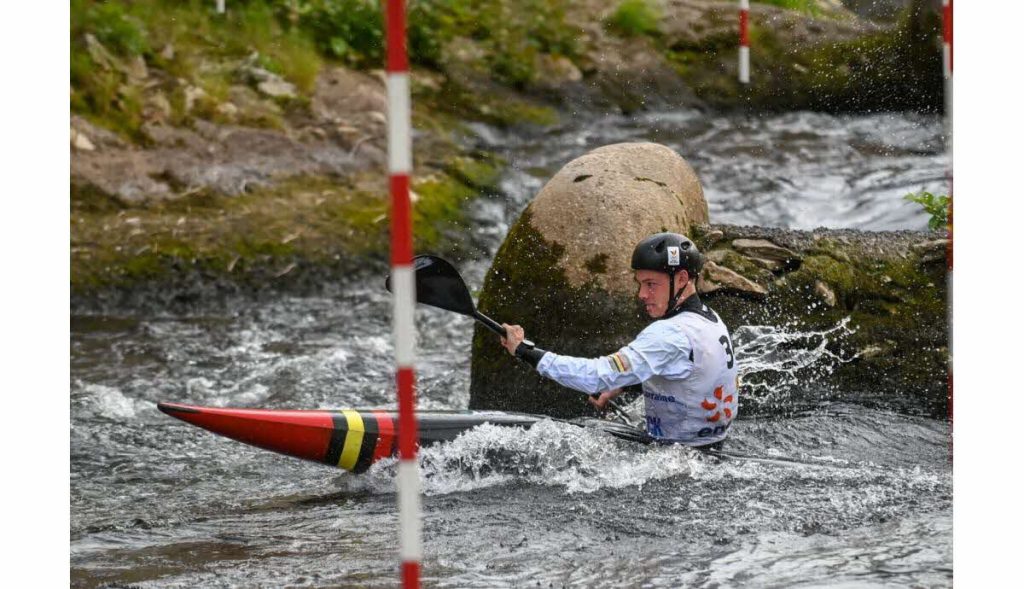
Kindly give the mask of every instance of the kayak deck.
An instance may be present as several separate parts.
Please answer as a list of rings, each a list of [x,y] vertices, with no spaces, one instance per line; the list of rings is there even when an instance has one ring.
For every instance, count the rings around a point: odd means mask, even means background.
[[[206,407],[162,402],[157,405],[161,411],[173,417],[220,435],[267,450],[344,469],[357,474],[364,472],[378,460],[394,455],[397,449],[398,415],[394,410],[281,410]],[[417,423],[419,442],[424,446],[452,440],[467,431],[482,424],[526,428],[550,417],[537,415],[491,411],[468,411],[438,412],[418,412]],[[651,439],[644,431],[624,424],[598,419],[582,419],[569,422],[582,427],[595,427],[617,437],[635,442],[650,443]]]

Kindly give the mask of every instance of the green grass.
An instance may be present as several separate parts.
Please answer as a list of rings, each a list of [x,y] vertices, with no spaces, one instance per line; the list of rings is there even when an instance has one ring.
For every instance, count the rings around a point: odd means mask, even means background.
[[[217,15],[213,2],[157,0],[117,1],[71,0],[71,109],[107,127],[138,140],[145,94],[139,83],[126,75],[124,66],[133,59],[142,58],[150,69],[157,68],[168,75],[154,91],[163,91],[173,107],[172,123],[181,124],[186,117],[179,79],[202,88],[210,97],[193,115],[211,117],[218,103],[226,100],[229,86],[237,82],[235,70],[242,59],[255,55],[259,65],[293,83],[302,93],[311,91],[323,62],[312,38],[282,21],[274,2],[251,1],[231,3],[226,15]],[[88,49],[90,34],[111,54],[111,61],[96,58]]]
[[[751,2],[771,5],[786,9],[797,11],[809,14],[816,15],[821,13],[821,9],[816,0],[753,0]]]
[[[624,0],[606,21],[606,25],[612,30],[624,36],[630,37],[637,36],[656,36],[659,32],[659,22],[661,18],[660,8],[650,0]]]
[[[229,86],[239,83],[237,69],[245,58],[293,83],[304,97],[313,91],[318,73],[325,63],[341,63],[359,69],[376,69],[384,65],[384,32],[380,4],[375,0],[235,0],[228,3],[227,14],[216,14],[214,2],[203,0],[71,0],[71,110],[137,141],[145,140],[140,132],[146,100],[161,92],[172,106],[171,124],[185,124],[193,117],[217,119],[217,106],[228,99]],[[521,89],[536,81],[538,56],[579,57],[578,30],[566,24],[565,3],[542,0],[409,0],[407,21],[410,58],[414,65],[444,71],[445,49],[467,39],[480,48],[482,57],[472,66],[502,86]],[[141,81],[128,78],[126,65],[141,58],[152,72],[159,69],[158,84],[141,88]],[[208,95],[192,112],[185,112],[184,89],[186,85],[201,87]],[[90,37],[96,39],[111,59],[89,52]],[[266,125],[275,126],[273,118],[261,117]]]

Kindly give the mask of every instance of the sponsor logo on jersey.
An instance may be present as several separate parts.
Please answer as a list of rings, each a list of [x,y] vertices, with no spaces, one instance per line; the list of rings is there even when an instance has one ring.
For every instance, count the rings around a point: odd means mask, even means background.
[[[707,398],[702,401],[701,406],[706,412],[705,418],[707,422],[716,423],[723,419],[727,422],[732,420],[735,410],[735,399],[733,394],[725,395],[722,386],[717,386],[713,393],[714,400]]]
[[[702,438],[716,436],[722,434],[730,428],[732,422],[728,422],[714,427],[705,427],[698,431],[697,436],[698,438]]]
[[[680,263],[680,252],[679,247],[675,246],[667,246],[668,265],[673,266],[678,266]]]
[[[646,416],[647,433],[655,437],[663,437],[664,435],[661,425],[661,421],[660,417]]]
[[[644,397],[649,400],[665,402],[673,403],[677,403],[675,396],[669,395],[664,395],[657,393],[646,391],[644,391]]]

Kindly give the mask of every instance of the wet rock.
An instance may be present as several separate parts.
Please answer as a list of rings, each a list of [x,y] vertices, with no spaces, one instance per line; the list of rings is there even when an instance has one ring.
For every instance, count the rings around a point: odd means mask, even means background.
[[[185,110],[187,112],[191,112],[199,101],[205,100],[208,95],[202,88],[186,84],[184,88]]]
[[[87,137],[90,143],[99,149],[106,148],[123,148],[127,147],[127,143],[120,137],[116,134],[106,129],[94,125],[84,118],[78,115],[71,115],[71,128],[73,136],[76,133]]]
[[[837,303],[836,295],[832,289],[825,283],[819,280],[816,280],[814,285],[815,293],[818,294],[826,305],[830,307],[835,307]]]
[[[149,77],[149,72],[145,60],[142,56],[136,56],[123,62],[119,69],[134,83],[140,83],[145,81]]]
[[[488,274],[480,298],[480,310],[500,320],[521,323],[541,347],[572,355],[595,356],[616,349],[635,335],[645,325],[633,296],[635,287],[630,262],[633,247],[641,239],[666,229],[687,234],[692,225],[707,222],[707,206],[700,183],[691,167],[672,149],[653,143],[626,143],[600,147],[566,164],[547,183],[511,229]],[[502,408],[567,416],[581,413],[581,398],[566,393],[555,384],[517,366],[498,345],[492,333],[478,330],[474,339],[470,406],[474,408]]]
[[[543,54],[536,58],[536,68],[537,72],[536,79],[532,86],[538,90],[549,91],[557,91],[567,85],[579,83],[583,78],[583,74],[571,60],[563,56],[555,56]]]
[[[713,247],[723,239],[724,233],[719,230],[712,230],[708,231],[705,231],[697,243],[702,250],[707,250]]]
[[[179,146],[200,149],[204,144],[202,140],[196,133],[188,129],[152,122],[147,122],[142,125],[140,129],[144,137],[154,145],[169,147]]]
[[[115,69],[116,58],[110,53],[102,43],[95,38],[91,33],[87,33],[84,38],[85,39],[86,49],[92,60],[95,64],[104,69],[111,70]]]
[[[785,266],[781,261],[761,258],[753,257],[747,257],[748,260],[760,268],[773,272],[779,272],[783,270]]]
[[[237,71],[239,78],[254,86],[260,93],[273,98],[294,98],[299,95],[295,86],[278,75],[258,65],[259,61],[259,54],[254,52],[239,64]]]
[[[758,239],[737,239],[732,241],[732,247],[737,251],[749,257],[761,266],[774,271],[799,265],[801,257],[797,254],[768,240]]]
[[[762,297],[767,294],[767,289],[730,269],[719,265],[712,261],[707,261],[698,280],[697,287],[698,292],[702,294],[712,293],[723,290],[755,296]]]
[[[324,70],[318,78],[311,101],[311,110],[316,118],[334,126],[332,137],[342,145],[350,149],[361,151],[364,155],[375,159],[386,150],[386,123],[387,99],[385,85],[377,78],[371,75],[339,67]]]
[[[95,150],[95,147],[91,140],[83,133],[71,127],[71,137],[70,139],[72,148],[82,151],[91,151]]]
[[[294,85],[286,81],[279,77],[275,76],[271,78],[257,83],[257,89],[262,93],[273,98],[293,98],[297,97],[297,90]]]
[[[828,344],[828,351],[846,360],[827,375],[808,374],[805,386],[820,378],[825,386],[847,391],[852,397],[873,395],[896,390],[914,411],[937,416],[946,415],[946,359],[941,351],[947,344],[945,269],[941,264],[920,265],[913,248],[935,234],[915,231],[871,232],[853,230],[819,229],[811,232],[773,228],[714,225],[731,241],[764,239],[789,250],[801,257],[800,267],[783,271],[777,279],[766,282],[768,293],[762,299],[724,290],[704,294],[705,302],[718,312],[729,327],[744,325],[787,325],[790,330],[826,330],[846,321],[848,332]],[[737,259],[720,253],[732,265]]]
[[[148,121],[165,121],[170,118],[172,111],[172,107],[166,96],[161,92],[157,92],[147,97],[143,111],[143,117]]]
[[[240,121],[257,122],[275,120],[279,119],[282,114],[281,108],[271,100],[262,99],[256,91],[245,86],[233,85],[229,90],[228,94],[229,102],[237,108],[236,118]]]
[[[947,251],[949,243],[948,239],[937,239],[924,241],[914,244],[910,249],[920,257],[920,263],[925,264],[940,262],[946,263]]]
[[[229,121],[234,121],[237,117],[239,110],[237,106],[230,102],[225,102],[218,105],[216,109],[217,113],[224,117]]]

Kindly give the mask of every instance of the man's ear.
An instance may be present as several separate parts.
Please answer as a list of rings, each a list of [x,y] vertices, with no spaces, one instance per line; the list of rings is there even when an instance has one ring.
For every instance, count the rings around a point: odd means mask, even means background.
[[[677,281],[676,286],[677,290],[683,288],[685,284],[689,282],[690,278],[688,271],[684,270],[680,270],[676,275],[675,278]]]

